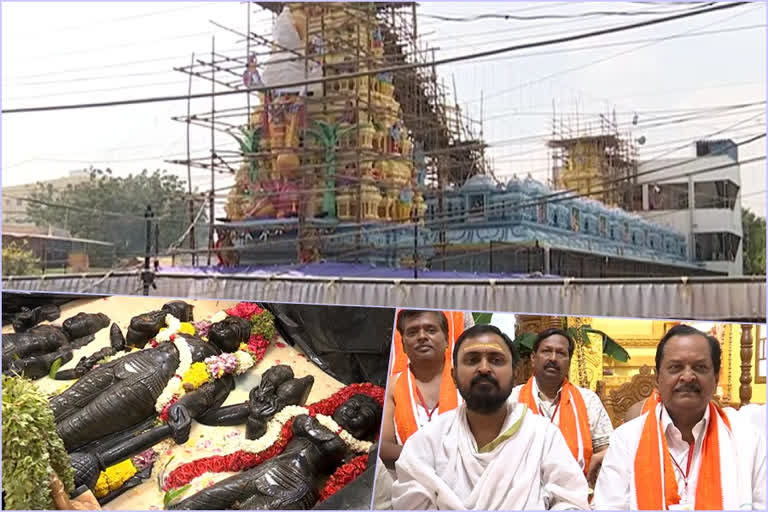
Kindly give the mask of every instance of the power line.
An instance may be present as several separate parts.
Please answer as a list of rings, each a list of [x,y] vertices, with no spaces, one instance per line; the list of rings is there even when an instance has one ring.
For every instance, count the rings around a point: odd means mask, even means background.
[[[674,34],[673,35],[652,39],[648,42],[639,46],[618,52],[583,64],[568,68],[562,69],[553,73],[537,78],[510,88],[502,92],[485,96],[484,100],[498,97],[521,88],[545,81],[557,76],[583,70],[587,68],[639,50],[647,48],[673,38],[681,34]],[[741,16],[746,13],[739,13],[728,18],[711,23],[706,24],[699,28],[707,27],[720,24],[724,21]],[[477,98],[464,103],[475,103],[481,100],[481,98]],[[692,30],[686,30],[682,34],[688,34]],[[736,6],[736,3],[724,5]],[[740,4],[742,5],[749,4],[749,2]],[[704,12],[702,11],[693,11],[696,12]]]
[[[386,72],[392,73],[431,66],[443,65],[470,59],[476,59],[526,49],[565,43],[585,39],[641,28],[686,18],[747,5],[750,2],[736,2],[712,6],[702,9],[599,30],[541,41],[521,44],[464,55],[439,59],[432,62],[414,63],[357,72],[275,85],[271,87],[252,88],[249,92],[266,92],[274,89],[303,86],[335,80],[356,78]],[[171,101],[177,101],[235,94],[243,94],[244,91],[220,91],[222,92],[171,96],[113,101],[107,102],[8,109],[3,110],[5,114],[75,109],[120,106]]]
[[[167,37],[151,40],[147,40],[139,42],[136,41],[125,43],[101,46],[91,46],[87,48],[75,50],[69,50],[65,52],[51,53],[30,56],[29,59],[40,60],[44,60],[51,59],[73,55],[80,55],[90,53],[96,53],[106,50],[124,48],[131,48],[139,46],[143,44],[153,44],[163,42],[187,39],[197,37],[208,35],[209,31],[193,33]]]
[[[690,111],[651,118],[644,120],[637,124],[627,124],[627,127],[634,126],[638,129],[648,129],[661,126],[673,125],[697,119],[703,115],[719,116],[734,115],[740,112],[727,112],[731,110],[739,110],[750,107],[765,106],[765,101],[699,108],[694,112],[690,112],[691,117],[686,118]],[[87,163],[102,162],[106,164],[136,162],[166,159],[185,155],[180,153],[174,153],[132,158],[122,158],[88,157],[81,159],[58,158],[62,155],[52,155],[35,158],[7,166],[3,169],[9,169],[33,161],[82,164]],[[551,138],[551,134],[544,133],[537,135],[531,135],[513,139],[505,139],[494,141],[487,141],[487,145],[492,148],[499,148],[518,143],[523,140],[537,141]],[[509,157],[542,151],[546,148],[538,148],[513,155],[506,155],[499,157],[497,161],[509,161]],[[129,148],[120,147],[110,149],[115,151]],[[148,147],[148,145],[132,147],[135,148]],[[509,114],[501,113],[497,117]],[[516,113],[508,113],[513,117]],[[689,140],[688,137],[679,140]]]
[[[652,42],[660,42],[664,41],[689,38],[750,30],[761,28],[765,28],[767,24],[756,24],[749,25],[688,33],[682,33],[674,35],[624,41],[556,50],[527,53],[523,55],[498,57],[479,60],[475,62],[466,62],[463,64],[476,64],[508,61],[515,59],[537,56],[555,55],[563,53],[586,51],[598,49]],[[503,40],[495,40],[491,41],[486,41],[476,44],[479,46],[503,42]],[[461,48],[459,45],[439,49],[442,51]]]
[[[81,90],[68,92],[64,91],[45,95],[51,97],[89,94],[101,92],[109,92],[128,89],[138,89],[150,87],[157,87],[173,85],[177,86],[184,83],[184,78],[180,76],[174,81],[158,82],[142,84],[124,85],[110,87],[97,89]],[[10,101],[14,101],[25,100],[39,97],[39,95],[32,95],[15,98],[9,98]],[[3,110],[3,113],[14,113],[10,110]]]
[[[756,24],[722,29],[678,34],[670,36],[659,37],[587,46],[575,48],[567,48],[548,51],[528,53],[516,56],[484,59],[476,61],[466,61],[461,64],[476,64],[496,62],[538,56],[554,55],[636,44],[640,43],[655,42],[696,37],[765,28],[766,24]],[[82,82],[87,82],[99,80],[112,80],[120,78],[131,78],[141,76],[147,76],[171,74],[173,70],[163,69],[143,72],[133,72],[129,73],[83,77],[45,80],[41,81],[14,83],[14,86],[22,86],[26,87],[41,85]],[[118,90],[125,87],[121,86],[113,88],[97,90],[57,93],[57,95],[69,95]],[[475,47],[507,41],[505,40],[481,41],[471,46]],[[464,45],[442,48],[438,48],[441,51],[466,47]],[[159,59],[154,59],[154,61],[178,60],[178,56]],[[10,98],[15,101],[22,99],[36,98],[39,96],[26,96],[18,98]],[[167,82],[156,85],[169,85]],[[460,39],[457,35],[451,39]],[[48,73],[42,76],[49,76],[52,74]]]
[[[525,37],[538,37],[543,35],[547,36],[554,32],[558,32],[564,35],[567,30],[574,30],[572,29],[565,29],[566,25],[571,25],[575,23],[579,23],[578,28],[582,30],[598,28],[602,28],[606,26],[601,20],[599,23],[592,23],[599,20],[583,20],[575,18],[570,20],[561,20],[550,23],[539,23],[532,25],[515,26],[514,28],[507,26],[498,30],[484,30],[480,32],[469,32],[461,34],[463,38],[468,39],[482,38],[490,35],[503,34],[509,34],[512,30],[516,36],[523,33],[536,32]],[[435,42],[453,39],[452,34],[448,34],[435,37],[425,38],[429,43],[434,44]],[[426,25],[431,26],[428,22],[418,24],[421,27]],[[566,5],[578,5],[571,2],[565,2]],[[542,33],[541,29],[548,29]],[[556,26],[556,31],[551,28]],[[445,24],[439,23],[440,27]],[[643,12],[638,10],[638,13]]]
[[[141,19],[162,14],[184,10],[196,9],[197,8],[214,5],[218,2],[209,2],[205,3],[197,3],[194,5],[187,5],[170,9],[139,14],[123,17],[97,21],[89,22],[89,25],[97,24],[99,25],[107,23],[117,23],[129,20]],[[84,26],[80,25],[63,27],[53,31],[47,31],[47,33],[60,33],[75,30],[82,30]]]
[[[188,55],[174,55],[176,56],[160,57],[149,59],[143,59],[131,61],[115,62],[109,62],[93,66],[74,68],[70,68],[62,70],[52,70],[47,72],[16,76],[4,77],[3,84],[18,83],[14,81],[31,78],[46,77],[57,74],[77,73],[82,71],[101,70],[107,68],[118,67],[123,68],[132,65],[168,61],[172,60],[176,61],[183,58],[188,57]],[[241,46],[221,51],[226,52],[230,52],[242,50]],[[56,80],[42,82],[37,82],[34,84],[56,83]],[[31,85],[28,82],[19,85]],[[117,76],[130,76],[128,75],[114,75]]]
[[[668,15],[671,11],[588,11],[588,12],[569,14],[549,14],[529,16],[523,16],[511,14],[488,13],[465,17],[455,17],[436,15],[422,14],[421,17],[450,22],[471,22],[489,19],[497,19],[523,21],[545,20],[550,19],[559,20],[576,18],[616,16],[637,16],[660,15]],[[713,5],[715,2],[709,2],[704,6]],[[681,11],[686,12],[693,9],[689,8]]]

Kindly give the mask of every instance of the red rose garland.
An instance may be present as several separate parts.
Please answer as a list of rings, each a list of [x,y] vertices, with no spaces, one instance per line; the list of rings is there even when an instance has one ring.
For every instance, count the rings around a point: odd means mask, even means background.
[[[308,406],[311,415],[322,414],[330,417],[340,405],[356,394],[364,394],[369,396],[374,399],[383,407],[384,401],[384,388],[370,383],[364,383],[360,384],[352,384],[343,388],[327,398]]]
[[[320,493],[319,502],[326,500],[351,482],[365,471],[369,455],[363,454],[352,459],[352,460],[338,468],[328,480]]]
[[[181,465],[172,471],[163,484],[163,490],[166,491],[184,486],[197,477],[207,472],[217,473],[222,472],[235,472],[249,469],[267,460],[280,454],[293,436],[291,428],[293,420],[289,420],[282,428],[278,441],[269,448],[256,454],[241,450],[227,456],[211,456],[187,463]]]
[[[278,441],[270,447],[256,454],[241,450],[226,456],[212,456],[185,463],[174,469],[165,480],[163,487],[164,491],[181,487],[207,472],[235,472],[249,469],[281,453],[293,436],[291,419],[282,428]],[[372,397],[383,407],[384,399],[384,388],[368,383],[350,385],[338,391],[329,397],[306,407],[312,416],[319,414],[330,416],[343,403],[355,394],[365,394]],[[337,488],[335,492],[362,472],[362,469],[347,480]],[[354,468],[346,468],[344,474],[352,474]],[[351,462],[338,469],[337,473],[348,466]],[[343,477],[339,476],[336,480],[341,481]]]

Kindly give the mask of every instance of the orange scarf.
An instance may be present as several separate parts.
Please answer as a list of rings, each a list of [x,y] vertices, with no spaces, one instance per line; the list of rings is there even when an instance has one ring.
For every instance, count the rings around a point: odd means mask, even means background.
[[[642,407],[641,415],[653,410],[660,401],[660,397],[656,388],[654,388],[651,394],[645,401]]]
[[[446,361],[452,368],[452,358],[454,343],[464,330],[464,313],[459,311],[444,311],[443,313],[447,317],[448,323],[448,329],[446,357]],[[399,332],[395,328],[393,343],[393,357],[390,371],[390,375],[404,372],[408,367],[408,358],[404,351],[402,338]],[[396,313],[399,315],[401,310]]]
[[[587,473],[593,452],[591,432],[586,406],[580,391],[565,378],[560,391],[560,401],[558,406],[559,416],[559,428],[565,439],[568,446],[576,460],[579,461],[579,432],[581,435],[581,441],[584,463],[583,472]],[[527,405],[534,414],[542,414],[533,395],[533,377],[531,377],[521,390],[518,401]]]
[[[394,415],[395,427],[400,440],[403,443],[418,430],[419,426],[416,419],[416,407],[421,407],[416,386],[416,380],[409,368],[405,372],[401,373],[395,384],[394,393],[395,408]],[[452,378],[450,365],[445,364],[443,370],[439,395],[437,416],[456,408],[458,404],[457,390]],[[409,380],[411,385],[409,390]]]
[[[680,500],[672,462],[666,438],[661,429],[661,422],[654,406],[647,415],[634,462],[638,510],[667,510],[669,505],[679,504]],[[710,417],[704,437],[701,455],[702,459],[698,479],[694,509],[699,510],[722,510],[723,506],[718,425],[718,421],[723,421],[730,431],[730,424],[724,412],[711,401],[709,407]],[[659,439],[662,445],[663,465],[660,460]],[[655,405],[661,402],[657,392]],[[663,488],[662,485],[662,469],[663,471]]]

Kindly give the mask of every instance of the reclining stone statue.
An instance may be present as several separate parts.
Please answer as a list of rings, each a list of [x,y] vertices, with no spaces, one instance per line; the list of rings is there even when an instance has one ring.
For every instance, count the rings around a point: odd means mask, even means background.
[[[261,384],[251,393],[264,399],[256,402],[261,408],[252,410],[251,401],[225,407],[220,407],[234,386],[234,378],[225,376],[184,395],[168,409],[167,424],[153,427],[155,416],[155,401],[174,372],[178,360],[175,345],[164,344],[158,347],[130,354],[96,369],[82,378],[68,390],[50,401],[57,424],[57,432],[72,455],[76,485],[93,487],[100,471],[111,465],[141,452],[171,436],[177,444],[188,441],[192,418],[205,425],[218,426],[243,424],[251,416],[265,420],[286,405],[304,405],[315,379],[311,376],[295,379],[291,368],[285,365],[274,366],[264,373]],[[186,336],[186,341],[192,349],[193,361],[219,353],[217,346]],[[260,406],[265,401],[276,404],[277,410],[267,410]]]
[[[319,489],[326,477],[343,462],[347,453],[347,447],[341,437],[319,423],[317,419],[307,415],[301,415],[294,418],[292,428],[293,436],[281,454],[237,475],[225,479],[169,507],[170,509],[193,510],[217,509],[282,510],[311,509],[317,501]],[[378,432],[381,424],[382,408],[374,399],[366,395],[359,394],[351,397],[335,411],[333,417],[336,422],[358,439],[373,440]]]
[[[3,358],[2,369],[4,374],[13,375],[21,375],[30,379],[38,379],[48,374],[54,362],[60,359],[64,364],[72,359],[74,350],[82,347],[93,341],[95,333],[109,325],[110,319],[104,314],[95,314],[79,313],[73,317],[66,319],[61,327],[50,325],[38,325],[22,332],[2,334]]]

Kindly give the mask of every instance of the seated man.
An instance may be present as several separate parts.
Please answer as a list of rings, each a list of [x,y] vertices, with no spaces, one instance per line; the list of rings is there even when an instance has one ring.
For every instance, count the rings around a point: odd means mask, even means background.
[[[489,325],[479,325],[466,330],[456,342],[453,353],[454,369],[451,373],[465,402],[453,411],[440,416],[414,434],[405,445],[396,464],[397,478],[392,487],[392,505],[395,510],[449,509],[458,510],[589,509],[587,481],[558,429],[542,416],[531,414],[527,406],[507,401],[513,386],[513,371],[518,357],[512,341],[497,328]]]
[[[610,419],[599,397],[591,390],[575,386],[568,381],[569,368],[574,349],[574,342],[568,333],[560,329],[549,329],[540,333],[534,342],[531,357],[534,373],[527,383],[513,389],[510,399],[526,404],[533,414],[540,414],[550,421],[560,429],[574,457],[582,468],[590,484],[594,485],[602,459],[608,447],[610,435],[613,430]]]
[[[712,400],[716,389],[721,360],[721,349],[717,339],[687,325],[678,325],[668,331],[657,346],[656,356],[657,402],[650,410],[614,430],[595,489],[594,505],[597,510],[703,510],[765,509],[766,458],[764,429],[759,432],[736,414],[727,415]]]
[[[393,468],[406,440],[419,429],[442,414],[455,408],[460,400],[451,375],[451,366],[447,350],[449,330],[447,317],[441,311],[425,311],[403,310],[398,314],[397,329],[401,336],[403,349],[408,359],[408,367],[391,377],[386,396],[381,440],[380,457],[387,467]]]

